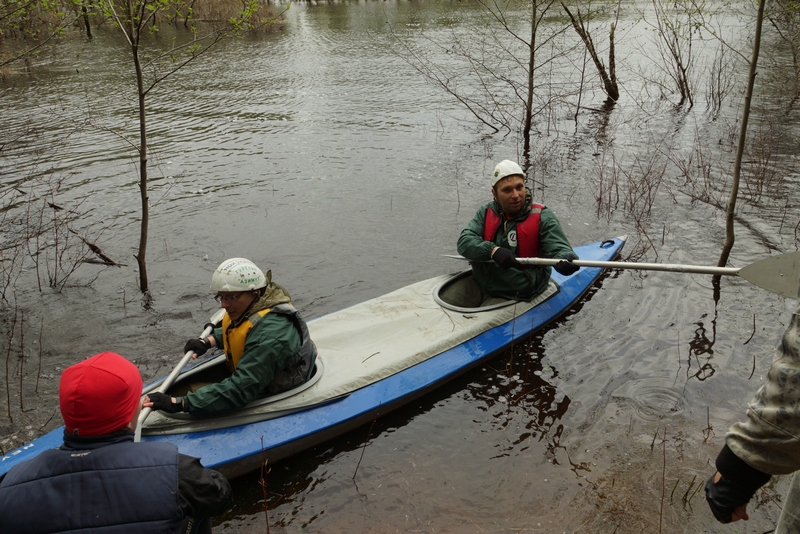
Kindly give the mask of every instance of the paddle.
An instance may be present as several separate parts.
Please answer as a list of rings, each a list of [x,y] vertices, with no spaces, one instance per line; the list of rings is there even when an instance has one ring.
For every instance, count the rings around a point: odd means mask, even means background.
[[[800,252],[793,252],[767,258],[740,268],[700,266],[677,264],[640,263],[630,262],[575,260],[571,263],[581,267],[596,267],[605,268],[662,271],[718,275],[737,276],[759,287],[789,298],[798,298],[798,289],[800,289]],[[521,263],[527,265],[554,265],[562,260],[545,258],[516,258]],[[463,257],[456,255],[444,255],[451,258],[470,261]]]
[[[189,361],[193,353],[192,351],[187,351],[179,362],[165,380],[153,391],[158,392],[165,393],[168,388],[172,385],[181,371]],[[144,422],[153,410],[150,408],[143,408],[139,416],[137,427],[135,431],[135,441],[140,441],[142,428]],[[210,323],[216,324],[221,321],[226,311],[221,308],[210,318]],[[213,328],[209,327],[205,328],[200,337],[203,338],[211,334]]]

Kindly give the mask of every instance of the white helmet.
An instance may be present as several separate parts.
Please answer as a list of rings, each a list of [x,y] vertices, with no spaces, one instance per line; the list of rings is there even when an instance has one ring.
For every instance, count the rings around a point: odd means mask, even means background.
[[[248,260],[243,258],[232,258],[222,262],[212,275],[211,287],[211,291],[236,292],[250,291],[266,287],[267,283],[265,275],[255,264]]]
[[[497,164],[491,176],[491,184],[493,188],[498,181],[506,177],[514,175],[521,175],[524,180],[525,175],[521,167],[516,162],[509,160],[504,160]]]

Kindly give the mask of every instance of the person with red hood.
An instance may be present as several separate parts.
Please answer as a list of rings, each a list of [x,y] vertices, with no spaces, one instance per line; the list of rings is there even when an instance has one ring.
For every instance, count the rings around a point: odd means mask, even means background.
[[[112,352],[103,352],[67,368],[62,374],[59,387],[59,405],[65,425],[64,442],[60,448],[42,451],[39,455],[14,467],[0,478],[0,530],[17,534],[83,531],[96,533],[150,532],[169,533],[211,532],[210,517],[224,511],[232,502],[230,483],[219,472],[203,468],[198,459],[180,454],[175,445],[161,442],[134,442],[134,434],[141,406],[142,379],[137,367],[120,355]]]

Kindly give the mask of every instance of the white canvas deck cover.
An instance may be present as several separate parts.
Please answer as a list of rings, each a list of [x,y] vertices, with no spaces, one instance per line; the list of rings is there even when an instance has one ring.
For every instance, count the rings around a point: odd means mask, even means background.
[[[265,414],[278,415],[328,401],[385,378],[463,343],[492,328],[504,324],[558,292],[557,286],[551,281],[546,291],[531,302],[517,302],[502,308],[472,313],[448,310],[436,303],[433,296],[435,290],[454,275],[444,275],[410,285],[384,295],[308,322],[309,331],[323,363],[321,376],[313,385],[290,396],[284,394],[254,402],[240,411],[202,420],[183,414],[154,413],[145,425],[144,433],[155,431],[189,431],[243,424],[265,418]]]

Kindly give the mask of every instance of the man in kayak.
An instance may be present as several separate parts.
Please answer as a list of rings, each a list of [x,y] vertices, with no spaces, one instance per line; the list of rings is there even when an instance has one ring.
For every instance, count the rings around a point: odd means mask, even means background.
[[[202,387],[181,397],[170,396],[162,393],[150,393],[145,399],[144,406],[173,413],[182,411],[201,416],[226,412],[243,406],[262,395],[276,394],[298,386],[310,378],[316,357],[316,349],[309,336],[306,324],[298,311],[291,305],[289,293],[281,286],[271,281],[271,270],[266,275],[254,264],[245,258],[233,258],[223,262],[212,275],[211,290],[216,292],[215,298],[226,311],[220,328],[215,328],[210,336],[204,339],[189,339],[184,348],[185,352],[193,351],[197,357],[213,347],[223,347],[231,375],[220,382]]]
[[[162,532],[166,533],[211,532],[210,516],[221,512],[232,503],[231,486],[221,473],[203,468],[198,459],[180,454],[174,444],[159,442],[134,442],[134,432],[141,407],[142,379],[137,367],[117,353],[104,352],[65,369],[59,383],[59,404],[65,425],[64,442],[61,448],[43,451],[35,457],[12,468],[0,478],[0,531],[18,534],[33,532]]]
[[[725,437],[725,444],[716,458],[716,473],[710,477],[705,486],[706,498],[712,512],[718,521],[726,523],[749,519],[746,506],[758,489],[769,481],[772,476],[794,473],[788,493],[783,500],[781,513],[774,531],[777,534],[800,533],[800,307],[791,316],[790,323],[775,354],[765,384],[761,386],[748,406],[746,421],[732,424]]]
[[[570,245],[554,213],[542,205],[533,203],[531,195],[525,186],[525,175],[518,164],[510,160],[502,160],[494,169],[491,179],[493,201],[481,207],[460,236],[457,245],[458,253],[472,261],[473,278],[486,297],[497,297],[506,299],[529,300],[546,290],[551,271],[549,266],[523,266],[516,258],[525,257],[562,258],[554,268],[561,274],[567,276],[579,271],[579,267],[570,262],[579,258]]]

